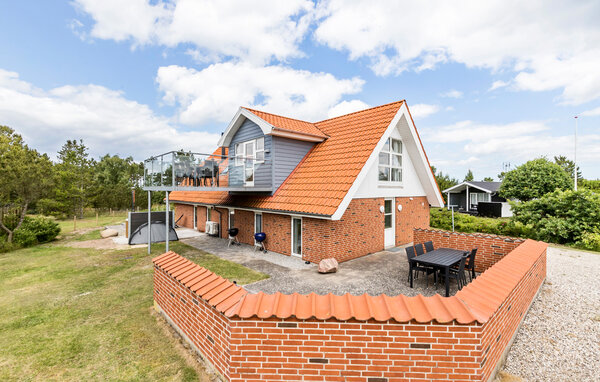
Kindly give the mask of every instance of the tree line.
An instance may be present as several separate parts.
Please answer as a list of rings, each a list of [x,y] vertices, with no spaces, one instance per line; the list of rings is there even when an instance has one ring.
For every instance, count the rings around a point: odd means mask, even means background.
[[[77,216],[82,218],[86,208],[93,208],[99,211],[113,209],[127,209],[132,207],[132,199],[135,194],[135,207],[144,208],[147,204],[147,193],[141,189],[143,174],[143,163],[136,162],[132,157],[121,158],[117,155],[106,154],[96,160],[89,155],[89,149],[82,140],[67,140],[57,154],[57,161],[52,161],[48,155],[28,146],[20,135],[7,126],[0,126],[0,236],[5,236],[8,243],[12,241],[14,231],[20,228],[29,212],[63,218]],[[152,194],[153,204],[160,203],[163,197],[162,193],[156,192]]]

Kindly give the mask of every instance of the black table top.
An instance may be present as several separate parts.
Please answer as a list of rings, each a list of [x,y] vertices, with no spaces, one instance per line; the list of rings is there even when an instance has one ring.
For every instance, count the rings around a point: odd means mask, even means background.
[[[434,266],[445,267],[449,267],[455,264],[460,261],[463,255],[469,251],[446,248],[440,248],[416,257],[411,260],[421,264],[425,264]]]

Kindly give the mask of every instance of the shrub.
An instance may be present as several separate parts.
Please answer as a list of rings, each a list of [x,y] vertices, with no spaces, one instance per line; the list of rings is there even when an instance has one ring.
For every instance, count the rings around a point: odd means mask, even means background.
[[[587,190],[575,191],[569,190],[565,191],[557,190],[537,199],[513,205],[513,221],[532,226],[536,239],[563,244],[581,242],[585,233],[593,233],[600,232],[600,195]]]
[[[26,217],[20,228],[15,231],[14,238],[14,242],[24,247],[30,246],[35,244],[47,242],[55,239],[60,232],[60,228],[58,224],[49,218],[40,216],[36,217]]]
[[[587,249],[596,251],[600,251],[600,233],[588,232],[582,234],[580,240],[575,244],[579,247]]]
[[[499,191],[500,195],[508,199],[516,199],[522,201],[528,201],[542,196],[558,189],[565,190],[573,188],[572,181],[565,171],[558,165],[549,161],[543,157],[530,161],[505,174],[504,178]]]
[[[522,223],[500,218],[487,218],[474,216],[455,212],[455,231],[469,233],[475,232],[525,238],[531,238],[535,234],[531,226]],[[432,208],[430,215],[430,227],[447,230],[452,230],[452,212],[446,209]]]

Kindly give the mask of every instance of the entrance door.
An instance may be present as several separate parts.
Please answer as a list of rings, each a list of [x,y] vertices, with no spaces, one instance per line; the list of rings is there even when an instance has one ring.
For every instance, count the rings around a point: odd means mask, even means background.
[[[292,217],[292,250],[291,252],[293,256],[302,257],[302,218]]]
[[[394,205],[394,199],[384,199],[384,244],[385,248],[394,247],[395,245],[395,228]]]

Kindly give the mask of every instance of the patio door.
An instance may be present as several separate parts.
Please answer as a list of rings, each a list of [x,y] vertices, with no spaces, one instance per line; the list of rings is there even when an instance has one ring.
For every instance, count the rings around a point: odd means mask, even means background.
[[[193,229],[196,230],[197,230],[197,206],[194,205],[193,208]]]
[[[395,228],[394,199],[384,199],[384,244],[385,248],[395,247]]]
[[[254,141],[251,141],[244,144],[245,148],[245,155],[246,159],[244,161],[245,185],[246,186],[253,186],[254,184],[254,145]]]
[[[292,217],[291,221],[292,227],[291,226],[292,234],[292,250],[291,252],[292,256],[302,257],[302,219],[298,217]]]

